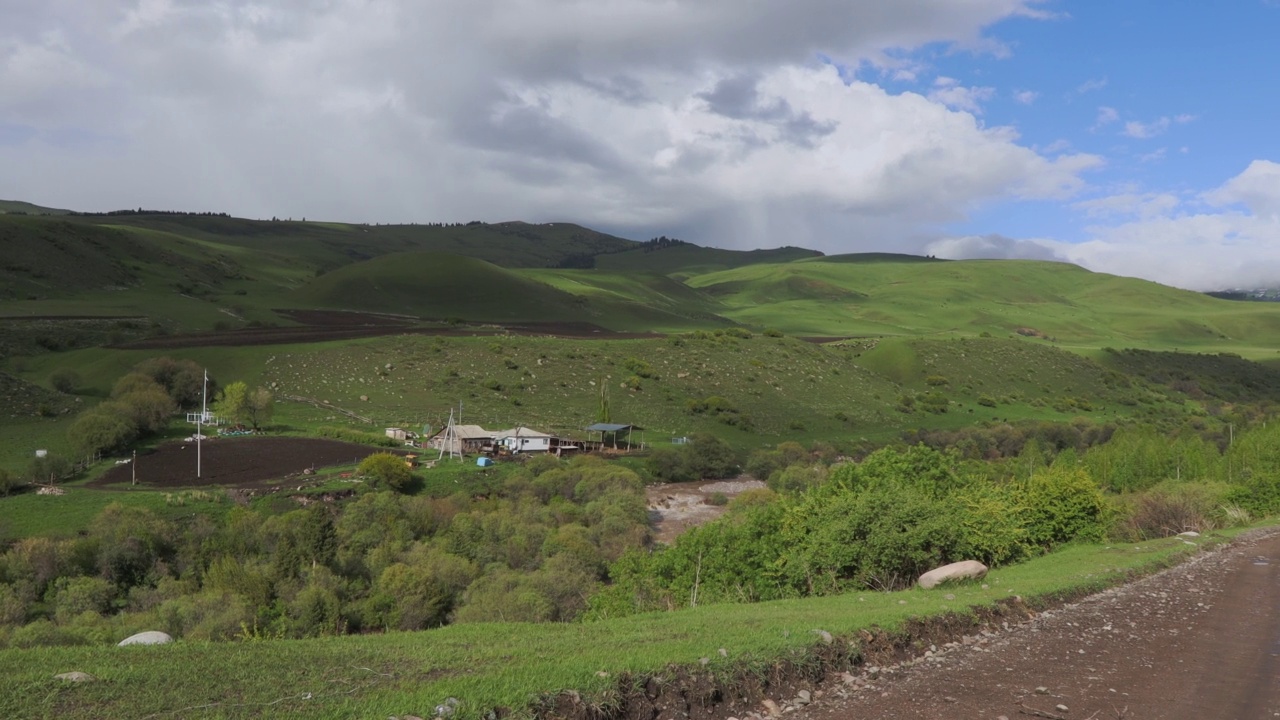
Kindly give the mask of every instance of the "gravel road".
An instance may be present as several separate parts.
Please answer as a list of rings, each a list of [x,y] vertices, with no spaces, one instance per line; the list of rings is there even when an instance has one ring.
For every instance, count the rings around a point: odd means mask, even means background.
[[[794,720],[945,719],[1021,720],[1031,717],[1070,720],[1254,720],[1280,716],[1280,531],[1257,532],[1161,573],[1042,614],[1004,632],[967,638],[913,663],[833,678],[801,699],[782,699],[772,706]]]

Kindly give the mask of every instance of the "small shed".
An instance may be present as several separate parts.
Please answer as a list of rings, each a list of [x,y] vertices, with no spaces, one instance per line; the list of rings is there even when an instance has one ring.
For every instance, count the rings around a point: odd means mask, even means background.
[[[641,427],[627,424],[597,423],[584,429],[589,433],[599,433],[599,444],[601,449],[610,448],[615,450],[622,449],[630,450],[633,446],[632,437],[632,432],[643,430]]]
[[[403,428],[395,427],[385,428],[385,435],[389,438],[402,442],[408,439],[408,433]]]

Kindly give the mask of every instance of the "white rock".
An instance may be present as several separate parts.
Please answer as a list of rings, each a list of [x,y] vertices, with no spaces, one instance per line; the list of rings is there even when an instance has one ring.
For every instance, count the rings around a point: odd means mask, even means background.
[[[1179,537],[1188,537],[1193,538],[1200,537],[1200,533],[1193,531],[1186,531],[1178,534]]]
[[[977,578],[984,577],[988,570],[987,566],[977,561],[970,560],[954,563],[934,569],[920,576],[917,583],[924,589],[930,589],[950,580]]]
[[[117,644],[120,647],[135,645],[158,645],[167,644],[173,642],[173,638],[166,633],[159,631],[146,631],[129,637]]]
[[[91,682],[97,680],[93,675],[78,671],[72,671],[55,675],[53,678],[71,682]]]

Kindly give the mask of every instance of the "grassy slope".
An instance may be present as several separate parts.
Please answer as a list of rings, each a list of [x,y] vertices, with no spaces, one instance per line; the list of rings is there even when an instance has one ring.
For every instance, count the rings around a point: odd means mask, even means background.
[[[596,260],[596,267],[603,271],[669,275],[682,279],[693,275],[763,263],[785,263],[821,255],[815,251],[791,247],[743,251],[704,247],[693,245],[679,245],[661,249],[644,248],[599,256]]]
[[[1273,345],[1280,336],[1280,308],[1263,305],[1242,305],[1135,279],[1092,273],[1072,265],[1031,261],[974,261],[935,263],[906,262],[850,263],[818,259],[778,265],[757,265],[693,277],[689,284],[721,299],[729,318],[759,326],[777,326],[797,333],[819,335],[921,335],[939,333],[977,334],[983,331],[1004,335],[1021,328],[1029,328],[1063,342],[1097,347],[1108,344],[1162,348],[1206,348]]]
[[[22,201],[4,200],[0,200],[0,214],[19,213],[30,215],[64,215],[71,212],[67,210],[45,207]]]
[[[591,703],[607,703],[615,694],[620,673],[661,674],[673,665],[696,668],[700,658],[710,658],[710,672],[761,671],[785,657],[805,661],[804,653],[817,646],[816,628],[850,640],[863,628],[899,629],[907,618],[959,611],[1016,594],[1029,598],[1115,582],[1135,568],[1150,567],[1187,550],[1179,539],[1122,547],[1078,546],[1017,566],[996,570],[986,580],[989,589],[971,583],[942,590],[868,593],[747,605],[721,605],[589,623],[454,625],[434,631],[292,641],[221,643],[181,642],[159,648],[41,648],[0,652],[0,715],[69,718],[175,715],[186,717],[240,718],[301,713],[318,718],[428,716],[448,697],[460,698],[463,718],[481,717],[491,707],[508,707],[525,717],[530,703],[546,693],[575,688]],[[72,670],[88,672],[102,681],[88,684],[62,684],[51,676]]]

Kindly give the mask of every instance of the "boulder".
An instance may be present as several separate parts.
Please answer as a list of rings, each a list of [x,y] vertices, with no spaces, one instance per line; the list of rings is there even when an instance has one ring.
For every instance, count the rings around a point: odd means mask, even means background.
[[[173,642],[173,638],[166,633],[159,631],[147,631],[133,635],[118,643],[119,647],[135,645],[158,645],[167,644]]]
[[[987,566],[978,561],[967,560],[940,567],[927,572],[919,577],[918,583],[921,588],[930,589],[948,581],[964,579],[974,579],[984,577],[988,570]]]
[[[95,676],[79,671],[74,671],[55,675],[53,678],[70,682],[91,682],[96,680]]]

